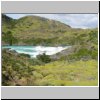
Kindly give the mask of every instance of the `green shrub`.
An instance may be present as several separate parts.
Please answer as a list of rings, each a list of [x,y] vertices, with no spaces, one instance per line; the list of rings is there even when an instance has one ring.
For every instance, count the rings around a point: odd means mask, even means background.
[[[5,34],[4,32],[2,38],[4,42],[10,45],[16,44],[18,42],[17,38],[14,37],[11,31],[7,31]]]
[[[46,63],[52,62],[51,61],[51,57],[50,59],[49,55],[47,55],[44,53],[42,54],[37,56],[37,60],[38,59],[43,62]]]
[[[28,57],[30,58],[30,55],[22,53],[20,54],[19,55],[19,56]]]

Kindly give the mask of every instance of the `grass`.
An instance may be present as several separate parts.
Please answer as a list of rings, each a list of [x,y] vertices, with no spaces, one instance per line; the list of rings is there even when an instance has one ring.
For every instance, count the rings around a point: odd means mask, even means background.
[[[5,87],[5,85],[10,86],[46,86],[97,86],[98,84],[98,61],[94,59],[90,59],[86,61],[80,60],[76,61],[68,62],[69,61],[64,59],[56,61],[52,61],[48,63],[44,63],[42,62],[38,59],[31,59],[26,55],[20,54],[20,55],[12,52],[7,50],[3,50],[2,65],[2,83]],[[10,55],[10,59],[9,57]]]
[[[44,85],[43,86],[47,85],[52,86],[56,86],[56,85],[60,86],[64,85],[62,86],[76,86],[74,85],[79,86],[97,86],[98,82],[97,79],[98,81],[98,70],[97,61],[95,60],[90,60],[88,61],[77,61],[70,64],[70,63],[63,61],[58,62],[58,61],[50,63],[51,64],[47,64],[44,66],[34,66],[35,74],[37,71],[37,75],[41,76],[41,79],[40,77],[35,80],[35,85],[42,85],[40,86]]]

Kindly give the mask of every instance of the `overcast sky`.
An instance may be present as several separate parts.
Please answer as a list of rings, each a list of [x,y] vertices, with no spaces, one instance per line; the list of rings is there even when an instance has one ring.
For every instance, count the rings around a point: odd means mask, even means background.
[[[13,18],[14,19],[18,19],[25,16],[32,15],[39,16],[51,19],[60,21],[68,25],[69,25],[74,28],[94,28],[98,26],[98,15],[96,14],[5,14],[8,16]]]

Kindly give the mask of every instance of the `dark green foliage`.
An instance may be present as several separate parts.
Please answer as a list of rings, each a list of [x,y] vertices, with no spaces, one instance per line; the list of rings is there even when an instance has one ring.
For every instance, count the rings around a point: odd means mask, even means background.
[[[24,43],[31,45],[30,44],[35,46],[36,45],[42,45],[49,46],[53,43],[55,42],[56,43],[57,38],[56,37],[54,38],[50,38],[46,39],[40,38],[32,38],[28,40],[24,40],[23,39]]]
[[[96,44],[98,43],[98,34],[97,30],[94,30],[89,33],[90,41]]]
[[[30,73],[35,69],[31,69],[31,67],[29,66],[38,65],[39,65],[39,62],[35,61],[37,60],[30,59],[28,55],[18,54],[13,52],[6,49],[3,49],[2,52],[2,85],[15,85],[17,84],[22,85],[22,83],[19,83],[20,79],[24,77],[28,77],[32,74]],[[24,86],[26,83],[24,84],[23,82]]]
[[[22,53],[18,55],[20,56],[29,57],[30,59],[30,55]]]
[[[81,48],[79,51],[75,52],[74,52],[71,54],[67,56],[68,60],[75,60],[73,61],[77,60],[81,60],[79,59],[83,60],[96,59],[97,61],[98,57],[98,51],[96,50],[89,50],[85,48]]]
[[[38,59],[43,62],[46,63],[52,62],[51,61],[51,59],[48,54],[47,56],[44,52],[42,55],[38,55],[37,58]]]
[[[7,31],[9,32],[3,33],[2,38],[3,41],[9,45],[17,44],[18,42],[17,38],[14,37],[11,31]]]
[[[2,32],[6,32],[12,30],[16,22],[17,21],[3,14],[2,15]]]
[[[21,85],[30,85],[26,82],[30,81],[26,79],[28,78],[29,80],[32,75],[33,70],[34,72],[34,67],[30,67],[32,66],[39,65],[44,65],[45,63],[49,63],[51,60],[48,55],[42,54],[44,55],[40,55],[36,58],[30,58],[30,56],[26,54],[19,54],[13,51],[9,51],[9,49],[3,49],[2,52],[2,85],[6,86],[7,84],[7,86],[12,85],[18,85],[16,84]],[[21,78],[22,79],[25,78],[25,82],[27,83],[20,83],[20,79],[22,82]],[[34,84],[33,82],[32,85]],[[32,79],[31,81],[33,81]]]

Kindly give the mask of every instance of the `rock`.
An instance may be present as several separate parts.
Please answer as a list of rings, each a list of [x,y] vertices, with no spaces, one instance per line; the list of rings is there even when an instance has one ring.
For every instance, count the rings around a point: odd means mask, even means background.
[[[75,51],[75,47],[70,47],[70,48],[63,50],[60,52],[50,56],[50,58],[56,60],[64,56],[66,56],[74,52]]]
[[[5,48],[4,47],[3,52],[5,52],[9,54],[17,56],[19,54],[14,50],[10,50],[10,48]]]

